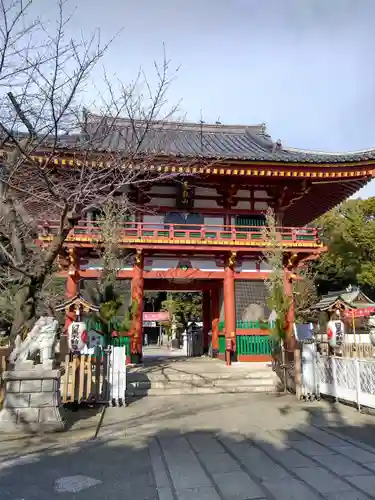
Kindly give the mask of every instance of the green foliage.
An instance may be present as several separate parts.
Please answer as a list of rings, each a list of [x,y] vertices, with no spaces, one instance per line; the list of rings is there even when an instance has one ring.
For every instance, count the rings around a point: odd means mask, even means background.
[[[190,321],[200,321],[202,316],[202,296],[200,293],[192,292],[179,292],[177,293],[168,293],[166,300],[162,302],[162,309],[169,312],[171,319],[174,318],[177,329],[182,330],[186,329]],[[171,323],[162,323],[168,334],[170,335]]]
[[[113,300],[105,302],[100,305],[100,309],[99,314],[101,321],[105,324],[109,324],[117,314],[119,310],[123,304],[123,302],[121,298],[117,298],[116,300]]]
[[[316,221],[316,226],[321,228],[323,242],[328,246],[328,252],[322,255],[320,259],[313,266],[316,273],[319,293],[323,294],[330,290],[342,289],[351,284],[358,284],[368,291],[375,288],[375,197],[364,200],[349,200],[324,215]]]
[[[138,309],[138,304],[134,299],[131,304],[125,313],[122,319],[119,324],[119,328],[120,332],[123,332],[128,333],[130,330],[132,326],[133,318],[137,315]]]

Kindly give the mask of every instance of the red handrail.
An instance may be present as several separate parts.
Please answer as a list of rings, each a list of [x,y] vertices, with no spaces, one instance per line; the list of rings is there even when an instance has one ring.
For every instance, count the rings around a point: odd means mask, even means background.
[[[163,239],[167,241],[183,239],[206,240],[221,240],[262,241],[261,232],[264,226],[246,226],[215,224],[177,224],[145,222],[124,222],[121,231],[121,238],[125,239],[133,239],[144,240],[156,238]],[[315,228],[280,227],[275,228],[281,235],[281,240],[286,242],[289,241],[294,243],[300,240],[310,241],[315,243],[319,243],[319,231]],[[100,237],[102,223],[84,220],[79,222],[70,232],[70,237],[79,235],[96,236]],[[42,234],[45,236],[54,234],[54,229],[59,228],[59,223],[55,221],[43,223]]]

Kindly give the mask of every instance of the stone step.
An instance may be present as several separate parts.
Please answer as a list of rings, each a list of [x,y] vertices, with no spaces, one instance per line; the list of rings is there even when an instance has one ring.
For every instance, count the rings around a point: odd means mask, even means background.
[[[253,379],[231,380],[199,380],[195,382],[189,381],[174,381],[163,379],[165,380],[139,380],[127,381],[127,389],[132,389],[165,388],[163,389],[176,388],[199,387],[216,387],[220,388],[241,387],[274,386],[277,382],[277,378],[251,378]]]
[[[196,387],[192,386],[188,387],[159,388],[141,389],[127,389],[127,396],[136,398],[148,396],[165,396],[188,395],[228,394],[233,393],[273,393],[277,392],[275,385],[259,386],[226,387]]]
[[[166,371],[162,373],[160,372],[135,372],[129,371],[127,375],[128,381],[151,381],[155,382],[160,381],[173,381],[190,382],[211,381],[216,381],[220,380],[227,381],[232,381],[240,383],[244,380],[274,379],[276,375],[272,370],[266,370],[262,371],[258,370],[253,372],[239,373],[204,373],[200,374],[171,372]]]

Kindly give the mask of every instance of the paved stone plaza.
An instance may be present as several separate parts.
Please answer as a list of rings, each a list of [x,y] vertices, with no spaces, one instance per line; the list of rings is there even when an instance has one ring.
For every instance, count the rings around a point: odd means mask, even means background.
[[[132,500],[237,500],[260,499],[295,500],[330,499],[360,500],[375,497],[375,447],[375,417],[360,414],[351,408],[326,402],[305,404],[296,402],[292,396],[282,396],[249,394],[178,397],[148,397],[133,403],[127,408],[109,408],[105,413],[98,439],[93,439],[101,414],[89,411],[70,414],[72,428],[67,433],[35,437],[3,436],[0,442],[0,500],[42,500],[64,498],[103,500],[127,499]]]

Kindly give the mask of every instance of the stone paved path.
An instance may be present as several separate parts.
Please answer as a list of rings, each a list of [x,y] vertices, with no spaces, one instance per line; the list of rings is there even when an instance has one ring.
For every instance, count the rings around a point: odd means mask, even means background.
[[[42,500],[62,498],[101,500],[245,500],[256,499],[279,500],[305,500],[325,499],[361,500],[375,497],[375,450],[368,443],[374,440],[375,417],[358,414],[354,409],[322,402],[308,405],[296,402],[291,396],[276,397],[255,394],[240,396],[196,396],[176,398],[145,398],[124,409],[108,409],[98,440],[91,440],[98,422],[98,414],[82,421],[68,434],[38,440],[15,438],[0,439],[0,500]]]

